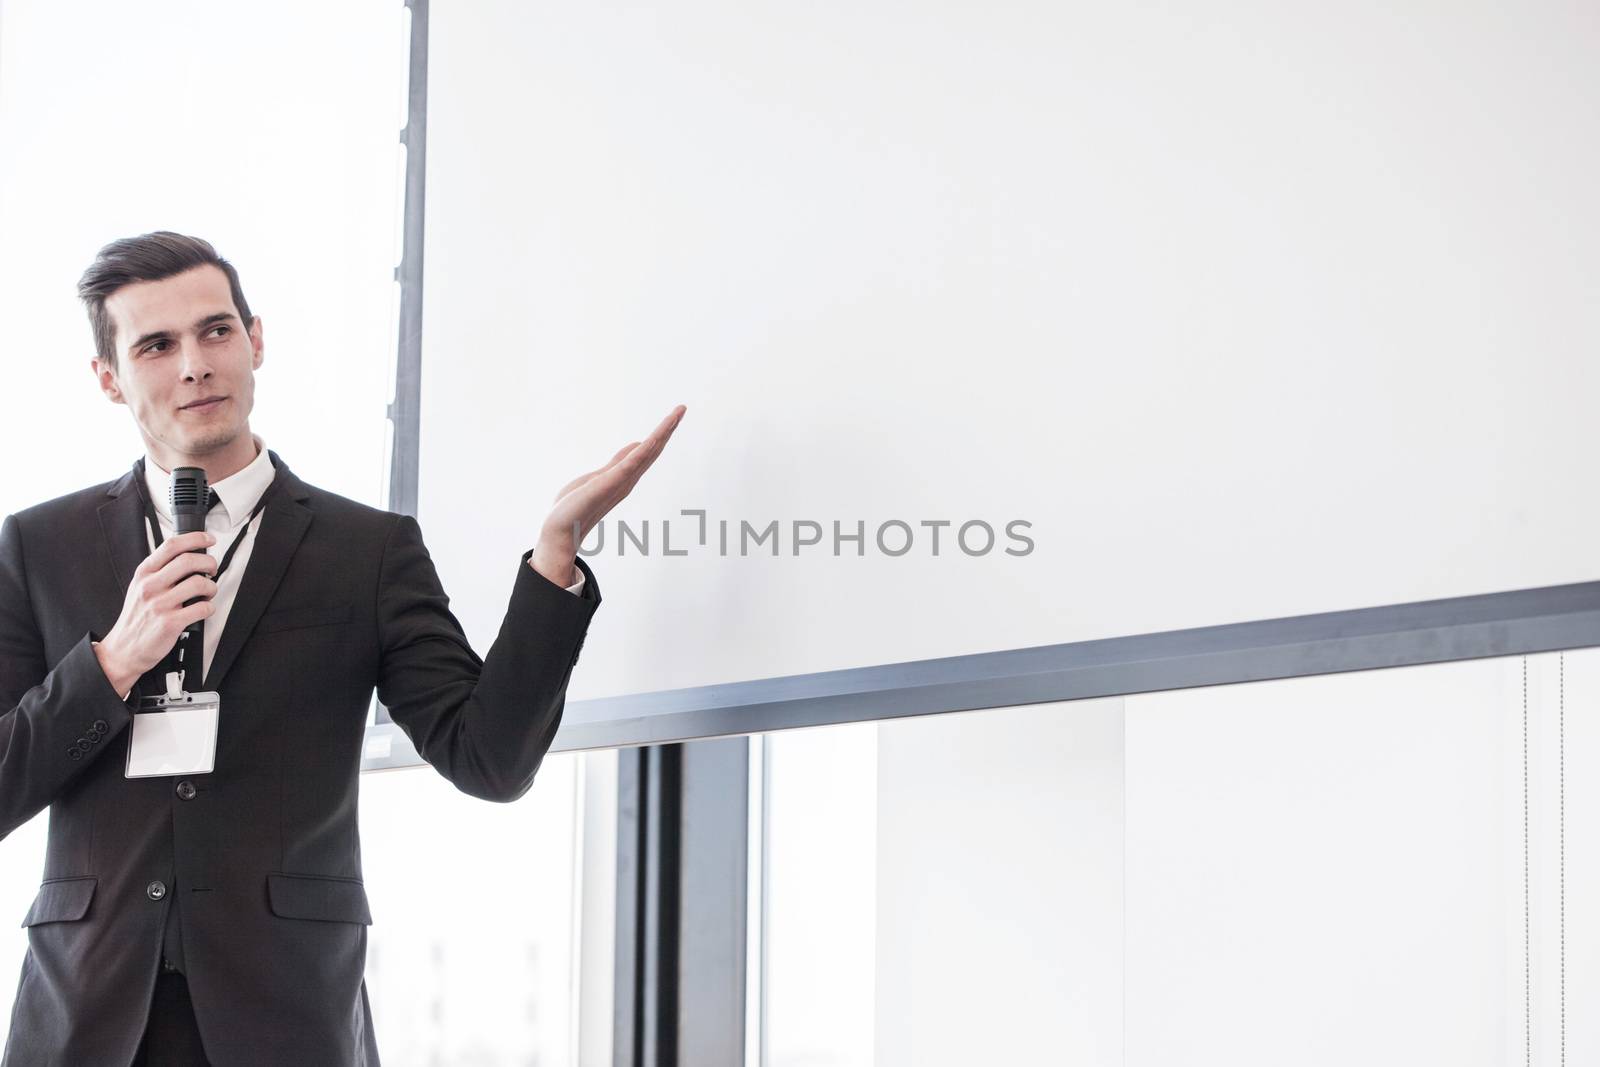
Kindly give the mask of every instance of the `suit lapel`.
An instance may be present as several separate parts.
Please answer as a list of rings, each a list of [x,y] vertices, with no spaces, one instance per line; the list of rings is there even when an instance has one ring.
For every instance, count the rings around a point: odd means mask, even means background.
[[[108,499],[97,510],[109,567],[111,583],[110,594],[100,607],[99,618],[105,624],[96,631],[104,635],[118,620],[136,569],[149,553],[148,540],[140,495],[134,485],[134,474],[132,470],[108,489]]]
[[[262,515],[235,600],[228,614],[220,640],[205,677],[204,691],[217,691],[279,585],[312,519],[312,512],[303,502],[310,496],[306,487],[270,449],[269,455],[276,470],[276,480]]]

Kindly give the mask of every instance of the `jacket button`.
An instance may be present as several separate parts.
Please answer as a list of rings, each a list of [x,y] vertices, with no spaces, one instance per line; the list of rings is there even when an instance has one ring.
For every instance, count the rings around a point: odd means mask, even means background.
[[[109,732],[109,724],[103,719],[101,720],[95,720],[92,726],[93,731],[98,734],[103,735]]]
[[[68,749],[67,754],[70,759],[77,760],[81,759],[82,753],[75,747]]]
[[[178,783],[176,787],[176,793],[181,799],[186,801],[191,800],[196,796],[196,789],[190,780],[183,780]]]
[[[147,896],[153,900],[161,900],[165,895],[167,890],[163,882],[157,880],[149,883],[146,888]]]

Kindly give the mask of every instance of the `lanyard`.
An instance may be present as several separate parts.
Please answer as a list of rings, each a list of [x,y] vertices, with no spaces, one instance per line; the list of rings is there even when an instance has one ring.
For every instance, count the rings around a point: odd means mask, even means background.
[[[275,474],[272,482],[262,494],[260,499],[222,559],[215,574],[211,576],[214,581],[220,579],[250,529],[251,525],[267,504],[273,492],[278,488],[279,480]],[[144,461],[142,457],[134,464],[135,486],[139,494],[155,547],[159,547],[164,541],[153,505],[146,491],[144,472]]]

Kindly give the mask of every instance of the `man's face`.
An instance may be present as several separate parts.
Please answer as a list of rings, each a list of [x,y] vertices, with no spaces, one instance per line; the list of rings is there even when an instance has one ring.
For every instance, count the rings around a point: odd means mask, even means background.
[[[115,402],[128,405],[153,457],[168,469],[233,452],[253,451],[248,424],[254,397],[254,372],[263,362],[260,317],[247,331],[233,302],[226,274],[216,266],[203,265],[162,281],[130,283],[107,298],[105,308],[115,327],[116,371],[99,359],[91,361],[104,393]],[[221,400],[197,405],[214,396]]]

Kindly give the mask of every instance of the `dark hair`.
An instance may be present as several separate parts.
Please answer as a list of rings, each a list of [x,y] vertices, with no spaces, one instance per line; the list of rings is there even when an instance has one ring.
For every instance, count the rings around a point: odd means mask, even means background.
[[[78,294],[86,306],[99,358],[116,369],[115,326],[105,308],[106,300],[119,289],[136,282],[164,280],[199,266],[212,265],[221,269],[228,279],[232,300],[246,330],[254,321],[243,295],[236,269],[205,240],[168,231],[159,231],[114,241],[103,247],[78,282]]]

